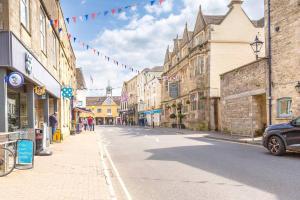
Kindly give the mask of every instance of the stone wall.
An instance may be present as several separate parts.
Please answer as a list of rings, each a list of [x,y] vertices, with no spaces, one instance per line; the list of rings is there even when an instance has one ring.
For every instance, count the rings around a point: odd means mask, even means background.
[[[265,94],[266,82],[266,75],[267,59],[261,59],[221,75],[221,102],[220,106],[221,114],[220,121],[221,119],[221,131],[228,133],[245,136],[260,135],[266,124],[266,98]]]
[[[299,0],[271,0],[271,33],[272,41],[271,39],[272,51],[272,123],[275,124],[290,121],[293,117],[300,116],[300,94],[295,89],[297,82],[300,81],[300,41],[300,4]],[[278,107],[277,100],[284,97],[292,97],[292,111],[293,115],[283,118],[279,116],[277,111]],[[267,16],[267,1],[265,0],[265,12]]]

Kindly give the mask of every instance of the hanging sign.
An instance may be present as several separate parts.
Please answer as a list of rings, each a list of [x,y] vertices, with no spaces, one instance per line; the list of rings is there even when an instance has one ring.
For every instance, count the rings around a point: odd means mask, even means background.
[[[25,55],[25,69],[28,74],[31,74],[32,70],[32,62],[33,58],[31,54],[27,53]]]
[[[34,154],[33,145],[33,141],[31,140],[18,140],[17,143],[17,164],[22,165],[33,165],[33,152]]]
[[[18,72],[14,72],[10,73],[7,77],[6,76],[7,82],[11,87],[18,88],[22,86],[23,86],[24,82],[24,78],[22,74]]]
[[[40,96],[45,94],[46,93],[46,89],[45,86],[35,86],[34,88],[34,92],[38,95]]]
[[[69,87],[66,87],[62,88],[62,96],[66,98],[71,98],[73,95],[73,89]]]

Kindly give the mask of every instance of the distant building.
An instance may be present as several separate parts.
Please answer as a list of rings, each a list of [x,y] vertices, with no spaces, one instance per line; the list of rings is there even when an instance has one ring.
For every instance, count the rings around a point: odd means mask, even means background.
[[[232,0],[229,5],[229,11],[224,15],[204,15],[200,7],[193,32],[189,31],[186,24],[182,38],[177,37],[174,41],[172,53],[168,48],[166,52],[164,64],[164,72],[162,75],[162,125],[169,127],[181,123],[187,128],[199,130],[220,130],[220,113],[219,109],[220,91],[220,75],[226,72],[248,63],[254,60],[255,56],[249,44],[252,42],[257,35],[264,42],[264,36],[263,19],[256,21],[250,20],[241,7],[243,1],[237,0]],[[259,56],[262,57],[266,54],[262,51]],[[177,116],[173,120],[171,116]]]
[[[76,74],[77,88],[76,92],[75,107],[84,108],[86,107],[86,100],[87,92],[87,88],[84,77],[82,70],[82,68],[76,68]]]
[[[92,111],[93,113],[93,117],[95,118],[97,126],[98,125],[111,125],[120,124],[121,122],[121,118],[119,117],[121,96],[112,96],[112,87],[109,85],[106,89],[106,96],[92,97],[87,97],[86,100],[86,107],[87,109]],[[81,117],[87,117],[89,116],[88,112],[87,114],[82,113],[84,114],[81,114]]]

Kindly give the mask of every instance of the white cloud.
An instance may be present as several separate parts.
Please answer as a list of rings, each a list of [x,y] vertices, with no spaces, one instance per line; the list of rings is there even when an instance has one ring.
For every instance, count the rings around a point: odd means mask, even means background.
[[[178,14],[170,13],[168,17],[162,18],[148,14],[140,17],[137,13],[132,16],[126,26],[114,29],[105,29],[92,41],[91,45],[117,60],[127,65],[141,68],[163,65],[163,63],[166,47],[171,44],[178,33],[180,38],[183,32],[185,23],[187,22],[191,31],[193,30],[200,3],[205,14],[225,14],[227,10],[228,0],[182,0],[184,7]],[[102,58],[92,55],[92,52],[82,52],[80,51],[76,53],[79,66],[83,67],[86,76],[88,87],[101,88],[105,88],[109,79],[113,87],[121,87],[123,82],[130,79],[134,74],[127,70],[123,70],[103,60]],[[252,2],[250,7],[247,0],[244,5],[247,9],[247,13],[252,17],[259,16],[258,11],[259,5],[255,6]],[[94,85],[91,84],[88,72],[93,74],[94,81]],[[114,94],[119,95],[121,90],[116,90]],[[260,4],[263,4],[263,0],[259,0]],[[96,93],[89,93],[95,96]],[[153,10],[153,15],[157,14]]]
[[[121,20],[128,20],[129,19],[126,14],[126,12],[123,12],[117,15],[119,16],[117,18]]]

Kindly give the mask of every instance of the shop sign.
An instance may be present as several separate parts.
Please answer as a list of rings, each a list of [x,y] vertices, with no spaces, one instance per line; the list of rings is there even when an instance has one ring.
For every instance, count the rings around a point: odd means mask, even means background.
[[[32,62],[33,58],[31,54],[27,53],[25,55],[25,69],[28,74],[31,74],[32,70]]]
[[[18,140],[17,143],[17,154],[18,162],[16,162],[20,165],[32,165],[33,163],[33,151],[34,153],[33,146],[33,141],[31,140]]]
[[[46,93],[46,89],[45,86],[35,86],[34,88],[34,92],[38,95],[40,96],[45,94]]]
[[[179,86],[178,82],[173,82],[175,83],[169,83],[169,96],[172,98],[177,98],[179,95]]]
[[[15,88],[19,88],[19,87],[23,86],[24,82],[24,78],[22,74],[18,72],[14,72],[10,73],[7,77],[7,81],[10,86]]]
[[[62,96],[66,98],[71,98],[73,95],[73,89],[69,87],[66,87],[62,88]]]

